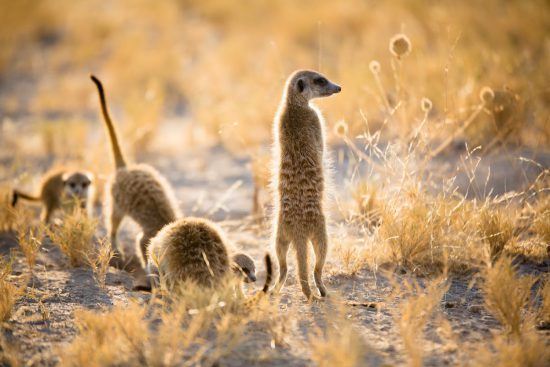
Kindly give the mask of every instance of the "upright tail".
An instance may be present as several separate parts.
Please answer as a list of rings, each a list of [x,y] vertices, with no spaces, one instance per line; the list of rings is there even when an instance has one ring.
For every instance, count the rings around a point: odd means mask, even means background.
[[[94,83],[95,83],[98,90],[100,101],[102,113],[109,135],[112,147],[113,154],[116,168],[122,168],[126,166],[126,163],[123,157],[122,153],[117,137],[116,132],[109,114],[107,107],[103,86],[100,80],[93,75],[89,75]]]
[[[268,293],[272,280],[273,274],[271,257],[270,256],[268,252],[265,256],[266,275],[266,279],[262,291],[264,293]]]
[[[31,201],[41,201],[41,198],[36,196],[34,196],[21,192],[17,190],[13,190],[12,205],[12,207],[15,207],[19,198],[20,198]]]

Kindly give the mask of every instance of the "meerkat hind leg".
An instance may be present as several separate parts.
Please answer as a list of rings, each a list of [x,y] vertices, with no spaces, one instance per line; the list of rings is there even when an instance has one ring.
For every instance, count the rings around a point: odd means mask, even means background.
[[[143,267],[146,268],[148,262],[147,253],[147,247],[149,243],[150,239],[155,236],[153,236],[147,233],[143,233],[138,234],[136,241],[136,252],[139,252],[143,261]]]
[[[124,216],[124,215],[120,210],[116,209],[116,205],[113,203],[109,213],[109,216],[107,220],[107,226],[109,229],[109,234],[111,243],[111,247],[114,253],[113,265],[118,268],[122,268],[125,266],[123,256],[123,251],[119,248],[117,238],[117,233]]]
[[[45,224],[49,224],[51,220],[52,214],[52,209],[46,206],[42,209],[41,215],[41,219]]]
[[[324,228],[320,228],[318,233],[316,233],[312,240],[312,243],[316,259],[314,271],[314,279],[321,296],[323,297],[327,296],[327,291],[322,280],[322,275],[327,253],[327,238],[326,229]]]
[[[308,242],[306,238],[295,238],[293,242],[296,249],[298,270],[298,273],[302,291],[308,300],[310,300],[313,298],[309,284],[308,275]]]
[[[276,244],[276,251],[278,259],[279,267],[279,279],[277,284],[275,288],[275,292],[279,293],[286,281],[287,276],[288,272],[287,261],[287,255],[290,244],[290,241],[281,235],[277,235]]]
[[[117,233],[121,223],[124,216],[122,212],[113,207],[110,214],[109,222],[109,228],[111,244],[115,250],[116,250],[120,251],[118,247],[117,237]]]

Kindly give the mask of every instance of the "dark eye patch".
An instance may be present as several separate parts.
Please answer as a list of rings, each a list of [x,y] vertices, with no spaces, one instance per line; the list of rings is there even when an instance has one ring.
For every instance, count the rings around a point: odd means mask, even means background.
[[[69,186],[74,189],[76,187],[76,183],[72,182],[71,183],[70,181]]]
[[[322,77],[318,77],[314,79],[314,84],[321,86],[325,86],[328,82],[328,80],[326,78]]]

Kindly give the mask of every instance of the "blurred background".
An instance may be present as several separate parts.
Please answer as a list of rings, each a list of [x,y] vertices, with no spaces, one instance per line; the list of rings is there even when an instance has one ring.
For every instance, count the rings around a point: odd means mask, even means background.
[[[108,99],[127,154],[144,161],[152,151],[165,155],[200,146],[217,147],[244,159],[252,158],[252,171],[270,144],[271,125],[287,75],[297,68],[317,69],[344,88],[341,94],[317,102],[325,114],[330,145],[362,144],[361,139],[410,144],[427,156],[452,156],[468,147],[482,154],[493,154],[503,148],[519,148],[537,152],[550,147],[550,7],[547,1],[461,1],[387,1],[355,0],[337,1],[287,0],[221,1],[169,0],[157,2],[139,0],[89,1],[49,0],[0,1],[0,116],[4,179],[20,174],[36,157],[46,168],[54,162],[77,161],[109,173],[111,169],[107,141],[100,119],[96,91],[87,75],[94,72],[106,85]],[[398,34],[407,52],[392,50],[390,42]]]
[[[415,127],[422,118],[420,102],[425,96],[433,102],[431,125],[434,134],[445,134],[466,118],[479,102],[479,92],[484,85],[511,94],[502,108],[510,110],[503,118],[492,122],[482,116],[466,130],[465,137],[473,145],[488,143],[499,131],[508,130],[502,137],[512,143],[539,147],[548,145],[550,138],[549,106],[550,96],[550,13],[547,1],[485,1],[482,6],[476,1],[396,1],[349,0],[345,1],[213,1],[170,0],[159,2],[132,0],[119,0],[106,2],[57,0],[0,1],[0,113],[3,121],[37,124],[39,129],[54,129],[97,120],[96,95],[87,75],[92,72],[104,80],[113,110],[129,143],[145,150],[165,120],[191,118],[197,139],[209,137],[240,153],[269,140],[270,125],[287,75],[297,68],[316,68],[344,87],[341,96],[320,102],[330,125],[341,119],[346,121],[352,132],[363,132],[366,116],[371,130],[379,128],[387,112],[368,64],[374,59],[380,63],[380,76],[390,108],[400,101],[405,121],[390,124],[382,131],[388,139],[402,135]],[[412,44],[412,52],[402,60],[400,74],[402,91],[396,90],[395,72],[388,46],[390,38],[397,33],[406,33]]]

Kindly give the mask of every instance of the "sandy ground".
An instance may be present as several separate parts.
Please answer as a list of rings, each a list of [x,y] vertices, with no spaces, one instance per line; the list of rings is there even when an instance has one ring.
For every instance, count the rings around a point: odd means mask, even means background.
[[[329,257],[326,268],[326,285],[335,296],[329,301],[311,304],[305,303],[295,279],[294,257],[290,256],[291,265],[289,279],[282,293],[280,309],[292,316],[285,345],[271,349],[269,336],[264,330],[251,328],[249,340],[234,353],[220,361],[219,366],[307,366],[312,364],[307,345],[308,335],[333,317],[338,298],[344,302],[346,315],[365,338],[370,348],[365,361],[374,365],[405,364],[402,341],[393,320],[395,304],[383,304],[392,287],[383,274],[364,269],[354,276],[342,275],[336,270],[341,266],[333,252]],[[71,340],[76,334],[73,313],[77,308],[100,309],[117,304],[126,304],[132,300],[146,301],[149,297],[148,293],[132,291],[132,274],[112,268],[108,273],[106,290],[97,286],[90,271],[85,269],[70,269],[56,247],[46,240],[38,259],[33,279],[29,282],[25,296],[19,300],[3,334],[19,348],[27,366],[55,365],[58,361],[56,350]],[[173,185],[185,215],[206,216],[219,222],[227,232],[230,239],[253,256],[259,265],[269,245],[269,230],[253,223],[249,218],[252,190],[252,183],[246,160],[233,157],[221,148],[211,148],[172,158],[148,156],[146,161],[159,169]],[[471,277],[453,277],[438,309],[450,323],[456,341],[452,342],[440,336],[435,320],[429,321],[426,333],[426,366],[452,365],[467,360],[472,348],[489,338],[500,327],[497,321],[481,307],[483,301],[479,290]],[[513,159],[515,166],[506,161],[506,157],[500,156],[493,159],[494,191],[519,189],[524,180],[516,177],[537,175],[531,164]],[[0,236],[0,253],[6,255],[18,245],[10,234],[5,233]],[[549,271],[550,263],[521,265],[521,271],[537,275]],[[128,248],[132,246],[135,226],[124,224],[120,239]],[[23,258],[19,256],[15,265],[14,278],[24,279],[26,269]],[[336,169],[336,187],[345,187],[346,165]],[[264,280],[263,266],[259,266],[259,284]],[[447,161],[450,171],[456,169],[458,162]],[[373,302],[379,305],[378,309],[366,306]],[[357,236],[351,228],[347,236]],[[407,275],[396,275],[401,282]],[[481,173],[479,180],[484,183],[485,179]]]

